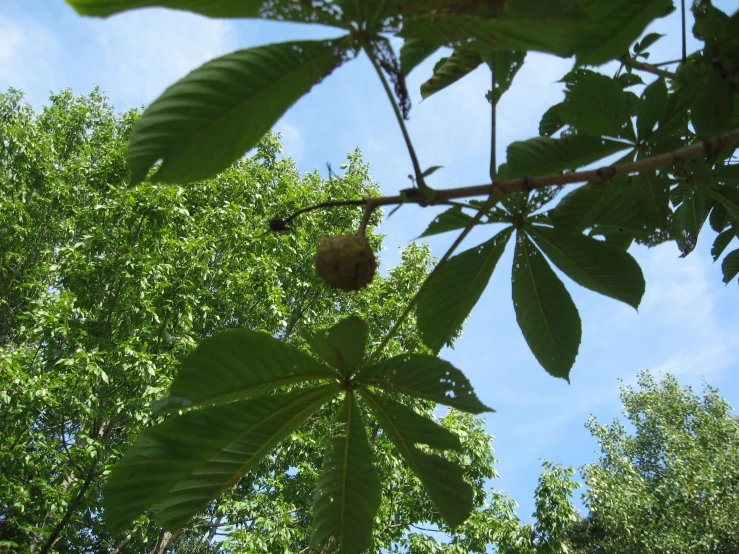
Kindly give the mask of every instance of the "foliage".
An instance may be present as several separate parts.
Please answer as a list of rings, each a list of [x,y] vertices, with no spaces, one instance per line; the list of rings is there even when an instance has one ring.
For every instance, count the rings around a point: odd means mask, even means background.
[[[674,377],[666,374],[658,384],[646,371],[639,375],[639,390],[624,386],[621,393],[626,418],[632,431],[616,420],[607,426],[591,419],[587,426],[599,442],[601,454],[597,463],[585,465],[583,472],[588,489],[585,499],[591,515],[570,532],[572,542],[581,546],[583,552],[625,552],[725,553],[738,551],[739,541],[739,420],[717,390],[706,385],[702,399],[689,388],[682,388]]]
[[[640,268],[626,250],[634,241],[650,246],[673,239],[686,256],[693,250],[706,220],[718,234],[713,249],[718,260],[739,231],[739,181],[733,155],[739,136],[739,12],[728,16],[704,0],[694,2],[695,36],[704,43],[703,49],[682,60],[674,73],[645,63],[654,34],[638,40],[650,22],[674,9],[672,0],[557,1],[499,0],[488,2],[350,0],[290,2],[286,0],[68,0],[80,13],[103,16],[134,8],[160,6],[187,10],[213,17],[256,17],[331,25],[345,32],[333,40],[284,42],[241,50],[210,61],[167,89],[135,123],[126,154],[133,182],[187,182],[212,177],[242,157],[292,104],[340,65],[363,52],[368,56],[386,91],[404,137],[414,169],[414,187],[383,199],[359,188],[326,194],[333,202],[318,202],[313,191],[305,190],[285,222],[314,210],[347,204],[366,208],[357,233],[362,236],[376,207],[393,204],[453,205],[433,226],[435,230],[464,229],[419,291],[414,290],[381,339],[354,355],[363,361],[329,376],[335,356],[323,348],[314,353],[324,361],[294,352],[285,358],[303,360],[295,366],[281,365],[271,326],[259,325],[273,337],[261,337],[257,355],[245,362],[236,333],[228,336],[232,363],[226,371],[260,392],[247,396],[237,387],[209,397],[206,391],[225,386],[209,374],[211,342],[204,342],[186,363],[204,392],[198,399],[172,394],[168,404],[184,409],[157,428],[147,429],[112,473],[105,503],[113,507],[124,497],[129,463],[158,471],[173,464],[182,445],[189,444],[182,421],[212,425],[214,465],[201,477],[197,472],[199,456],[189,447],[181,468],[173,470],[167,491],[132,471],[127,479],[142,485],[142,500],[128,505],[109,524],[119,530],[147,506],[162,515],[176,502],[185,503],[177,517],[162,519],[173,529],[254,464],[332,394],[342,399],[319,481],[313,547],[323,540],[355,553],[370,545],[370,529],[380,481],[353,479],[373,454],[365,439],[371,424],[362,411],[365,403],[451,527],[460,524],[473,507],[459,470],[420,444],[437,450],[445,433],[429,419],[417,419],[398,408],[391,417],[380,415],[390,401],[408,397],[445,403],[476,414],[484,410],[461,371],[427,354],[386,351],[417,304],[417,325],[425,345],[434,353],[452,340],[483,291],[505,246],[514,235],[513,298],[517,321],[535,357],[548,373],[568,380],[583,335],[578,310],[550,262],[574,282],[637,308],[646,287]],[[565,100],[544,113],[540,136],[508,145],[507,162],[497,167],[491,140],[491,185],[434,191],[423,180],[439,166],[422,170],[404,123],[411,109],[404,75],[444,45],[454,51],[436,65],[433,77],[421,89],[424,97],[445,89],[483,62],[493,70],[493,90],[486,92],[493,111],[530,50],[576,58],[576,67],[565,77]],[[283,418],[242,421],[244,428],[230,430],[217,424],[236,401],[248,406],[281,406]],[[461,242],[477,224],[502,224],[505,228],[483,246],[450,258]],[[438,290],[453,289],[456,309],[451,319],[437,308]],[[733,281],[739,269],[736,249],[722,261],[725,282]],[[585,68],[620,59],[622,67],[613,78]],[[619,163],[593,171],[574,171],[618,152]],[[629,89],[643,83],[634,69],[659,76],[638,95]],[[339,501],[325,504],[343,495],[369,500],[362,510]],[[350,312],[351,300],[322,304],[321,309]],[[386,34],[397,34],[405,41],[397,57]],[[565,184],[587,183],[552,203]],[[435,479],[443,471],[456,485],[444,489]],[[453,199],[483,195],[485,202],[458,204]],[[275,289],[291,280],[281,270],[272,282]],[[186,388],[182,372],[175,377],[173,389]],[[198,496],[201,479],[208,484],[208,498]],[[274,305],[254,297],[261,311]],[[310,365],[316,370],[302,374],[297,367]],[[276,198],[274,212],[287,207]],[[355,222],[344,219],[342,234]],[[285,383],[273,378],[281,370]],[[115,305],[119,286],[112,287]]]
[[[402,263],[359,294],[341,296],[322,285],[312,270],[312,250],[325,233],[341,232],[359,219],[350,209],[336,210],[331,218],[306,216],[294,232],[262,234],[260,227],[273,213],[288,213],[309,197],[313,203],[339,195],[374,195],[377,191],[358,152],[350,155],[343,175],[324,182],[315,172],[301,178],[291,160],[279,157],[280,144],[272,134],[262,139],[254,154],[212,180],[181,186],[129,182],[124,148],[138,114],[134,111],[117,116],[98,92],[76,99],[68,91],[55,95],[41,114],[34,114],[16,90],[0,96],[0,184],[2,188],[0,256],[0,383],[0,545],[13,551],[79,552],[123,549],[127,552],[282,551],[306,548],[309,534],[311,500],[323,453],[322,445],[334,431],[331,402],[253,468],[234,480],[176,533],[165,533],[147,517],[140,518],[122,534],[111,534],[103,527],[103,517],[114,519],[115,509],[103,510],[102,490],[111,470],[145,427],[140,440],[177,424],[178,419],[161,415],[187,397],[190,403],[225,395],[249,396],[263,392],[265,373],[255,377],[238,364],[264,355],[270,370],[275,359],[304,361],[304,371],[291,378],[278,374],[270,384],[286,393],[225,404],[226,411],[285,398],[298,381],[336,375],[330,366],[357,365],[365,342],[376,345],[389,330],[428,271],[431,261],[428,249],[414,245],[404,250]],[[373,530],[373,543],[389,545],[421,521],[443,521],[410,473],[404,470],[387,439],[375,430],[372,441],[385,488],[378,521],[384,526]],[[492,476],[490,440],[477,420],[454,411],[439,422],[454,431],[464,478],[473,488],[476,507],[482,503],[484,480]],[[411,324],[407,322],[386,351],[390,356],[425,351]],[[338,345],[338,356],[326,366],[304,353],[307,338],[327,361],[332,357],[319,344]],[[318,330],[339,322],[345,313],[363,316],[347,320],[351,331],[323,334]],[[210,379],[200,380],[198,354],[208,354]],[[373,231],[380,217],[373,217],[366,233],[376,250],[383,239]],[[430,417],[432,402],[407,402],[408,408]],[[189,411],[183,418],[215,417],[212,410]],[[352,324],[360,326],[366,338],[354,345]],[[242,358],[229,359],[231,346],[249,350]],[[392,491],[418,489],[412,499]],[[205,445],[212,431],[208,428],[196,447]],[[156,403],[170,389],[176,398]],[[211,336],[191,355],[197,341]],[[195,437],[190,427],[181,440]],[[115,489],[115,472],[107,488]],[[223,542],[213,542],[217,530]]]

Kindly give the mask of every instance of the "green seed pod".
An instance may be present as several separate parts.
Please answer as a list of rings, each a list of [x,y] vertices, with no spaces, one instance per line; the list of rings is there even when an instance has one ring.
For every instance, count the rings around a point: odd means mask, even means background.
[[[372,281],[377,267],[377,263],[373,252],[366,237],[361,235],[330,236],[320,244],[314,257],[317,274],[332,288],[348,291],[356,291],[362,289]]]

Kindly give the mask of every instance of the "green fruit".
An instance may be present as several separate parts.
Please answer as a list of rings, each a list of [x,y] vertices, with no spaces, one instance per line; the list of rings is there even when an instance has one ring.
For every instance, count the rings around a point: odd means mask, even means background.
[[[362,235],[329,236],[320,244],[314,257],[317,274],[332,288],[348,291],[356,291],[363,288],[372,281],[377,267],[377,263],[373,252],[366,237]]]

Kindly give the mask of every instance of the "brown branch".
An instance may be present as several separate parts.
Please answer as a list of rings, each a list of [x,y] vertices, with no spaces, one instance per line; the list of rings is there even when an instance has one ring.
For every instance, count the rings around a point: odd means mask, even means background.
[[[662,69],[654,65],[639,61],[627,55],[625,55],[620,58],[621,62],[631,67],[659,76],[674,80],[678,77],[676,73]]]
[[[739,128],[727,132],[663,154],[631,162],[602,167],[598,169],[533,177],[528,177],[499,181],[494,183],[447,189],[438,189],[434,201],[429,204],[418,194],[411,194],[418,189],[406,189],[402,195],[381,197],[373,197],[360,200],[350,200],[326,202],[302,209],[287,218],[290,220],[303,213],[328,207],[347,206],[364,206],[366,210],[382,206],[415,203],[421,205],[435,205],[447,204],[454,199],[488,195],[495,190],[499,190],[506,194],[529,191],[550,186],[584,183],[604,183],[616,177],[673,166],[701,156],[708,156],[723,148],[739,143]]]

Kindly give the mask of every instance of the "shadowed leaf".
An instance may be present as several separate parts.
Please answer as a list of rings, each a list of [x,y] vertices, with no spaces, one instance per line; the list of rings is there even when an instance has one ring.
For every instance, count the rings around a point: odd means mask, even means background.
[[[565,287],[549,266],[544,257],[524,235],[518,235],[513,268],[512,289],[514,306],[518,323],[529,346],[540,364],[552,375],[569,381],[569,373],[576,359],[581,339],[581,322],[577,309]]]

